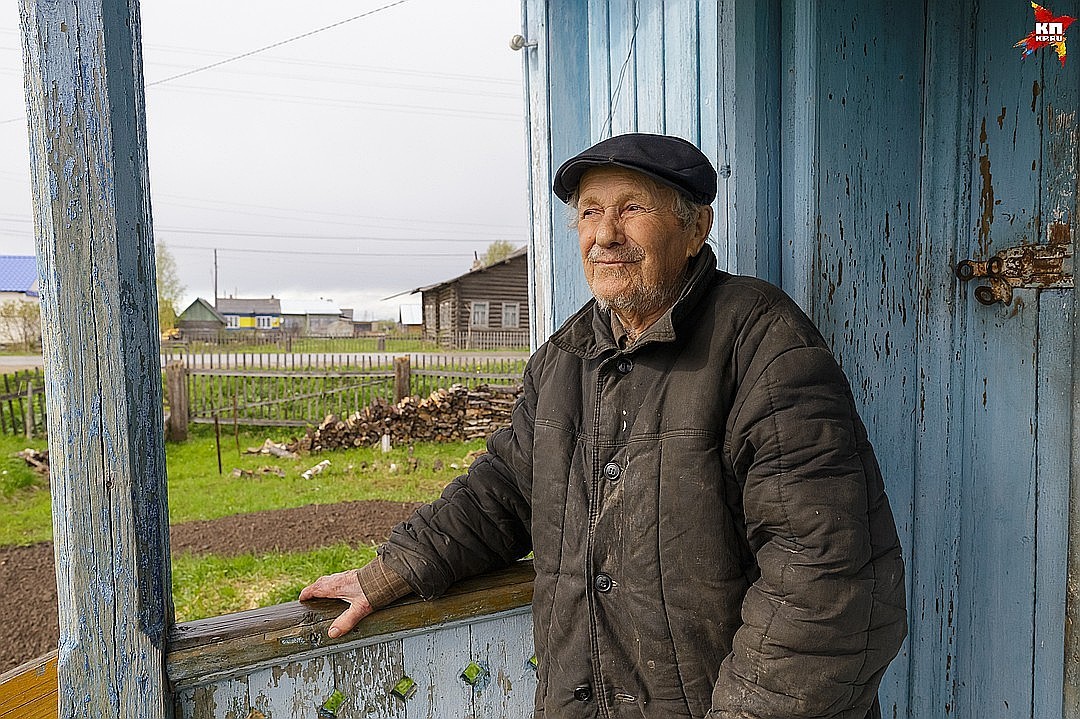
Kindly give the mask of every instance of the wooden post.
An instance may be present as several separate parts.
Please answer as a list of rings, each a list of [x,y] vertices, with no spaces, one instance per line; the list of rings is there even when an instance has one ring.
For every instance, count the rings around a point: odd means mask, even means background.
[[[399,402],[403,399],[411,394],[410,390],[411,386],[411,377],[410,360],[409,356],[402,356],[394,359],[394,377],[395,381],[394,396],[395,403]]]
[[[241,454],[238,427],[238,401],[237,390],[234,386],[233,399],[233,427],[236,450],[239,457]],[[237,383],[241,380],[238,378]]]
[[[166,377],[166,389],[170,410],[167,434],[169,440],[175,442],[182,442],[188,439],[189,405],[187,370],[183,362],[179,361],[168,362],[165,369]]]
[[[25,60],[42,322],[59,616],[58,714],[59,718],[166,719],[173,713],[164,667],[165,634],[173,621],[154,250],[149,194],[138,0],[21,0],[20,10]]]
[[[32,439],[33,435],[34,425],[33,413],[34,411],[33,380],[32,376],[28,374],[27,379],[27,388],[26,409],[24,413],[25,435],[26,439]]]
[[[218,413],[214,411],[213,420],[215,432],[215,436],[217,460],[219,475],[223,474],[223,468],[221,450],[220,425]]]

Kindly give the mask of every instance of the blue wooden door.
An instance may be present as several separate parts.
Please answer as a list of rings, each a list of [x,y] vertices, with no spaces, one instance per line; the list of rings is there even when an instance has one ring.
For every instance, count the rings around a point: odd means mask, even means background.
[[[952,272],[959,259],[985,260],[1006,248],[1070,240],[1076,212],[1077,70],[1063,68],[1051,51],[1021,60],[1014,43],[1034,28],[1030,4],[1001,1],[930,5],[827,3],[809,15],[802,33],[814,41],[809,63],[790,65],[807,90],[784,93],[792,118],[782,133],[782,158],[813,165],[809,187],[797,190],[813,209],[813,228],[784,254],[784,285],[805,303],[847,370],[886,472],[908,559],[911,633],[908,645],[886,678],[882,692],[887,714],[901,716],[1062,717],[1073,299],[1070,289],[1017,289],[1010,303],[985,306],[974,298],[981,281],[961,282]],[[813,107],[809,151],[797,123],[803,104]],[[786,24],[794,48],[800,23]]]
[[[1073,289],[1017,287],[1009,304],[982,305],[974,296],[980,281],[962,282],[953,271],[961,259],[984,261],[1002,249],[1071,240],[1077,209],[1079,57],[1061,64],[1050,48],[1022,60],[1015,43],[1035,28],[1031,5],[1022,0],[966,0],[951,3],[698,1],[525,0],[525,34],[539,43],[526,57],[533,162],[533,266],[539,341],[587,299],[573,239],[549,190],[551,172],[562,159],[608,134],[626,131],[674,132],[699,143],[722,171],[713,238],[722,267],[771,279],[790,293],[817,323],[847,372],[883,468],[908,564],[911,636],[881,685],[884,714],[893,717],[1076,717],[1063,703],[1063,685],[1073,340]],[[1058,14],[1080,15],[1076,0],[1052,6]]]

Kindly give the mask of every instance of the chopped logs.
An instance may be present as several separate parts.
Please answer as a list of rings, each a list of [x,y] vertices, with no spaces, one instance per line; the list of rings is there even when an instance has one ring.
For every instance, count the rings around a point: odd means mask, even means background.
[[[377,445],[384,434],[389,435],[393,444],[420,441],[460,441],[485,437],[498,428],[509,424],[512,409],[522,387],[492,387],[484,384],[472,389],[455,384],[450,389],[440,388],[427,398],[407,397],[394,406],[380,398],[368,406],[346,417],[328,416],[320,425],[298,441],[296,448],[314,452],[339,448]]]

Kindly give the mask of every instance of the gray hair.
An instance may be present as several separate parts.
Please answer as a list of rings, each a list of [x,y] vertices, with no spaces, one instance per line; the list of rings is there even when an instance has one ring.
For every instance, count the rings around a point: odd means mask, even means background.
[[[656,182],[646,176],[646,179],[662,192],[670,193],[671,199],[671,205],[669,209],[675,214],[683,230],[688,229],[697,219],[702,209],[709,206],[695,203],[679,191]],[[577,213],[578,207],[579,193],[576,187],[567,200],[567,212],[568,226],[572,229],[576,228],[579,220]]]

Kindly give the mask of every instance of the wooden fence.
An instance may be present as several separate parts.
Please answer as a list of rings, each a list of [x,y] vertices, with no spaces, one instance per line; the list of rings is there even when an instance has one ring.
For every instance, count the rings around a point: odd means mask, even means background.
[[[182,422],[207,423],[220,422],[259,426],[304,426],[317,424],[330,414],[347,415],[377,400],[396,402],[406,395],[426,396],[437,389],[459,384],[472,387],[480,384],[511,385],[520,382],[526,357],[485,357],[419,354],[400,357],[370,355],[317,356],[265,355],[258,359],[222,355],[207,363],[173,361],[166,366],[166,387],[171,409],[170,435],[180,439],[186,432]]]
[[[0,432],[6,434],[30,436],[46,433],[46,406],[44,390],[44,378],[42,369],[33,369],[2,375],[3,379],[0,388]]]
[[[440,341],[444,344],[449,341],[450,345],[457,349],[490,350],[525,348],[529,347],[529,335],[528,331],[498,330],[493,331],[483,330],[467,330],[454,332],[451,337],[442,337]]]

